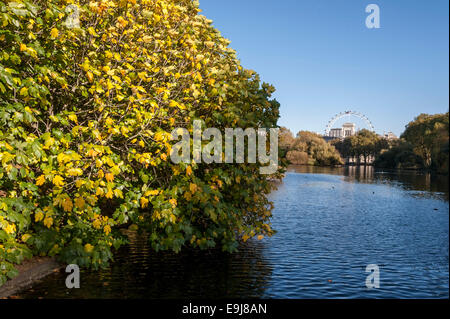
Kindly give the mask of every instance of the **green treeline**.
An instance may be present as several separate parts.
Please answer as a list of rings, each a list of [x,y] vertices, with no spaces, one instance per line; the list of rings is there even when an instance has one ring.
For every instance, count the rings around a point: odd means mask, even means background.
[[[378,167],[389,168],[420,169],[434,170],[440,173],[448,174],[449,170],[449,112],[442,114],[434,114],[436,115],[421,114],[408,124],[400,139],[395,141],[391,144],[389,149],[381,153],[375,160],[374,165]]]
[[[408,124],[400,138],[389,140],[375,133],[365,129],[359,131],[353,136],[342,139],[337,139],[327,142],[318,134],[306,131],[300,131],[295,138],[291,131],[285,128],[280,129],[280,143],[281,157],[286,159],[290,164],[309,165],[330,166],[343,164],[345,158],[354,158],[357,164],[362,164],[366,165],[371,163],[371,159],[375,159],[372,164],[376,167],[394,169],[422,169],[431,170],[441,173],[448,174],[449,170],[449,113],[432,115],[421,114]]]
[[[389,148],[388,140],[369,130],[364,129],[359,131],[353,136],[348,137],[342,140],[337,139],[330,142],[339,152],[341,156],[346,158],[349,157],[357,159],[358,164],[370,164],[370,158],[375,158],[380,155],[382,151]]]

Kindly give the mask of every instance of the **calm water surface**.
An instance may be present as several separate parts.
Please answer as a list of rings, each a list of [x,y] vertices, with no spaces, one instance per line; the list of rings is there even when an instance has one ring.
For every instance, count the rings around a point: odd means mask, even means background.
[[[371,168],[322,168],[293,166],[289,168],[284,180],[270,196],[275,205],[273,226],[278,232],[275,236],[259,241],[249,241],[235,254],[214,252],[153,253],[143,238],[133,234],[131,245],[121,248],[110,268],[96,272],[81,270],[81,288],[69,290],[65,286],[65,272],[55,273],[18,295],[23,298],[206,298],[256,297],[261,298],[449,298],[449,195],[447,178],[423,174],[375,171]],[[377,264],[380,268],[380,288],[369,290],[365,286],[367,264]]]

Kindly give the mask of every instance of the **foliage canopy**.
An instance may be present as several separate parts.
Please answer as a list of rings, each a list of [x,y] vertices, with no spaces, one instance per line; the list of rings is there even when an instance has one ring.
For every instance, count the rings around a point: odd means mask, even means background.
[[[118,247],[125,242],[118,229],[127,226],[147,230],[152,248],[179,250],[186,246],[204,249],[218,246],[227,251],[234,251],[240,239],[274,234],[270,226],[271,204],[266,197],[271,188],[264,175],[259,175],[259,164],[171,164],[169,157],[171,147],[170,132],[175,127],[190,128],[193,119],[202,119],[208,127],[276,127],[279,104],[270,98],[275,88],[267,84],[261,84],[257,73],[242,68],[229,44],[200,12],[197,1],[181,0],[20,1],[0,1],[0,199],[0,285],[15,274],[14,265],[33,254],[56,256],[68,263],[94,267],[105,266],[112,257],[111,247]],[[77,5],[78,12],[66,9],[69,4]]]
[[[406,126],[405,130],[401,136],[401,140],[394,144],[388,151],[381,154],[374,164],[377,166],[389,168],[403,168],[422,169],[422,168],[434,170],[440,173],[448,174],[449,170],[449,113],[437,114],[432,115],[426,114],[421,114],[418,116]]]
[[[389,147],[388,143],[386,139],[381,137],[374,132],[370,131],[366,129],[362,129],[352,136],[347,137],[342,140],[335,140],[332,142],[339,152],[344,157],[356,158],[358,163],[362,157],[365,163],[367,165],[369,157],[374,157],[378,156],[381,152]]]

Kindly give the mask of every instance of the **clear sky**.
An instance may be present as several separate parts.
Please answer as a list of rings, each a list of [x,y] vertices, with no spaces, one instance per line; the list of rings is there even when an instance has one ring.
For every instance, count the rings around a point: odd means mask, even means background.
[[[243,66],[258,72],[263,81],[273,84],[277,90],[275,97],[281,104],[281,116],[279,124],[288,127],[295,133],[300,130],[309,130],[322,133],[329,119],[340,111],[353,110],[364,113],[373,123],[377,132],[392,131],[398,135],[404,130],[405,125],[420,113],[443,113],[449,110],[449,0],[376,0],[200,0],[201,14],[212,20],[223,36],[231,40],[231,47],[236,50]],[[365,12],[366,5],[376,3],[380,7],[381,29],[366,29],[365,20],[369,14]]]

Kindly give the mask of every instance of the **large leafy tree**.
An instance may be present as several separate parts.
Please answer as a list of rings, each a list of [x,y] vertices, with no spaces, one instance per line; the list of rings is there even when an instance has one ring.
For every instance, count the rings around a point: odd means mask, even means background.
[[[55,255],[67,262],[96,267],[106,265],[111,256],[110,246],[119,247],[124,241],[117,229],[130,226],[147,230],[152,248],[179,251],[184,245],[202,249],[219,246],[226,251],[235,251],[240,239],[273,234],[270,224],[271,206],[265,195],[272,189],[265,176],[259,174],[260,164],[173,164],[169,158],[171,146],[170,133],[174,127],[185,127],[192,131],[192,120],[202,119],[207,127],[276,127],[279,104],[270,98],[275,88],[261,83],[256,73],[242,68],[229,44],[200,12],[197,2],[189,0],[47,1],[18,1],[0,1],[0,116],[0,284],[15,274],[13,264],[32,254]]]
[[[436,161],[442,151],[444,151],[447,146],[447,154],[448,152],[449,115],[448,113],[445,114],[436,114],[434,115],[422,114],[417,117],[407,125],[405,130],[401,137],[413,145],[415,153],[422,157],[427,168],[431,168],[434,159]],[[443,166],[445,163],[441,163]]]
[[[401,135],[401,139],[391,144],[389,150],[383,153],[379,156],[374,164],[381,167],[392,168],[431,169],[441,173],[448,173],[449,167],[449,116],[447,112],[446,114],[433,114],[435,115],[422,114],[418,116],[406,126],[405,132]]]

